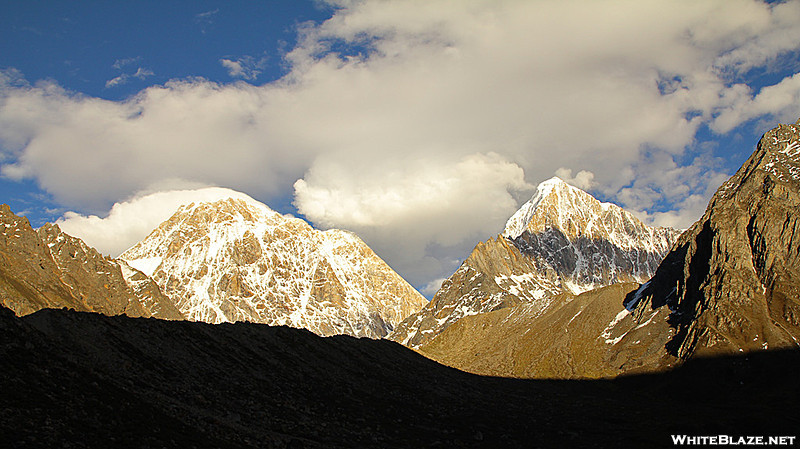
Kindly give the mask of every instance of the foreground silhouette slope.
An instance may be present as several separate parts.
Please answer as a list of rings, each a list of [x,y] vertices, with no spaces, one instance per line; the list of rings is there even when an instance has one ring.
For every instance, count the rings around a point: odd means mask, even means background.
[[[323,338],[304,330],[244,323],[213,325],[46,309],[21,318],[4,308],[0,310],[0,388],[3,398],[0,408],[0,440],[12,447],[307,447],[553,447],[567,444],[572,447],[670,447],[670,434],[793,435],[800,426],[797,412],[799,352],[766,352],[739,358],[703,359],[690,362],[672,373],[593,381],[516,380],[475,376],[442,366],[390,341],[339,336]]]

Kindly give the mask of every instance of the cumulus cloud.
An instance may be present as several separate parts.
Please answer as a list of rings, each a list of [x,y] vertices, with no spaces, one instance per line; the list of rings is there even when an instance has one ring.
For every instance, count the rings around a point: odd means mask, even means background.
[[[302,146],[277,134],[269,136],[273,127],[282,125],[282,120],[272,120],[281,113],[269,106],[268,91],[243,84],[227,87],[202,80],[185,80],[148,88],[136,96],[119,103],[72,93],[49,82],[4,91],[0,106],[0,135],[8,152],[16,149],[17,157],[2,166],[3,174],[37,179],[41,186],[67,207],[94,213],[106,212],[111,204],[164,180],[175,179],[225,186],[265,197],[287,191],[309,164]]]
[[[703,154],[698,155],[688,165],[680,165],[669,155],[655,152],[632,168],[634,181],[629,185],[619,190],[615,196],[615,201],[649,224],[657,226],[667,226],[679,229],[686,229],[703,214],[709,199],[720,185],[730,176],[720,171],[722,160]]]
[[[4,154],[3,175],[34,179],[63,205],[85,213],[105,214],[114,203],[171,178],[229,187],[246,192],[268,203],[292,197],[297,208],[317,226],[348,228],[360,233],[388,262],[418,286],[443,276],[476,242],[500,231],[505,220],[525,198],[524,190],[559,171],[577,186],[593,189],[657,222],[685,223],[704,201],[724,171],[712,160],[698,159],[690,154],[697,131],[704,125],[722,134],[749,120],[766,118],[793,121],[799,116],[797,75],[754,92],[746,84],[747,74],[800,49],[798,2],[769,5],[751,0],[663,1],[658,0],[457,2],[388,0],[379,2],[339,2],[331,20],[301,27],[298,46],[285,56],[289,72],[282,80],[256,87],[243,81],[221,85],[201,79],[174,80],[117,103],[69,92],[50,82],[25,85],[7,80],[0,88],[0,141]],[[220,61],[234,77],[255,79],[241,59],[230,57]],[[198,24],[209,23],[217,10],[196,16]]]
[[[454,258],[467,252],[482,237],[499,233],[508,217],[516,211],[520,197],[528,197],[535,187],[525,182],[522,168],[494,153],[467,155],[455,164],[441,163],[433,159],[405,159],[393,158],[381,161],[332,160],[315,164],[304,178],[295,183],[295,203],[299,212],[314,223],[323,227],[341,227],[355,231],[374,247],[379,254],[389,254],[389,264],[398,266],[415,279],[423,278],[427,273],[451,270]],[[359,177],[352,177],[353,167],[361,165],[356,169],[365,170]],[[430,257],[433,243],[438,249],[436,257]],[[399,245],[404,248],[400,253],[392,249]]]
[[[252,200],[248,195],[230,189],[214,187],[197,189],[173,190],[138,195],[128,200],[115,203],[108,214],[102,218],[96,215],[84,215],[74,212],[68,212],[55,223],[66,233],[79,238],[102,253],[115,257],[144,238],[160,224],[174,214],[181,205],[196,202],[208,202],[228,198]]]
[[[420,289],[420,293],[421,293],[427,297],[431,297],[440,289],[442,284],[447,278],[438,278],[431,281],[425,285]]]
[[[700,39],[711,42],[718,41],[722,43],[722,52],[715,62],[715,69],[724,72],[731,71],[744,72],[773,61],[777,55],[788,53],[797,53],[800,40],[800,29],[797,25],[800,21],[800,2],[788,1],[775,4],[768,8],[758,2],[743,2],[733,5],[737,8],[716,22],[716,29],[702,30]],[[719,40],[720,33],[728,34],[727,39]]]
[[[749,88],[742,86],[737,89],[729,101],[730,105],[723,110],[712,122],[712,129],[720,133],[727,133],[741,123],[754,118],[768,115],[776,118],[783,123],[794,123],[800,115],[800,72],[791,77],[786,78],[777,84],[765,87],[756,95],[751,95]]]

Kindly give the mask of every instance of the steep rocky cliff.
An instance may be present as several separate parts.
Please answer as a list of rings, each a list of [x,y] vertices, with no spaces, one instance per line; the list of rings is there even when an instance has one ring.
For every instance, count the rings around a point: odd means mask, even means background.
[[[160,291],[156,285],[141,273],[114,260],[103,256],[80,240],[63,233],[56,225],[47,224],[35,231],[26,218],[15,216],[7,205],[1,205],[0,211],[0,301],[20,315],[29,314],[43,308],[57,308],[66,307],[81,311],[90,311],[111,315],[124,314],[135,317],[154,317],[166,319],[183,319],[182,315]],[[130,287],[125,277],[139,279],[138,288]]]
[[[667,307],[671,310],[670,322],[677,332],[667,345],[668,353],[684,359],[694,354],[744,351],[798,346],[800,342],[800,197],[800,125],[779,125],[762,137],[755,151],[734,176],[719,188],[711,200],[704,216],[684,234],[660,267],[654,278],[629,298],[626,305],[638,317],[652,309]]]
[[[251,198],[231,198],[209,203],[184,205],[142,241],[121,255],[121,259],[152,277],[190,320],[214,323],[242,321],[306,328],[320,335],[346,334],[376,338],[384,336],[406,317],[420,309],[427,301],[354,234],[339,230],[317,231],[302,220],[283,216]]]
[[[548,307],[552,298],[561,293],[575,294],[619,282],[643,282],[649,279],[679,233],[674,229],[649,227],[629,213],[610,203],[602,203],[583,191],[567,184],[558,178],[553,178],[540,184],[535,195],[510,218],[502,234],[478,245],[457,271],[445,281],[430,303],[423,310],[407,319],[390,335],[391,339],[413,347],[419,347],[462,318],[524,303],[529,313],[540,313]]]

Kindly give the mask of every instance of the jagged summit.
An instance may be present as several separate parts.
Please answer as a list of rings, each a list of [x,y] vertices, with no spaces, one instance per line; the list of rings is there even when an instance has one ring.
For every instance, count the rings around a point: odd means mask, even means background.
[[[587,193],[556,178],[551,178],[540,185],[537,194],[510,219],[503,236],[513,241],[524,254],[537,258],[545,262],[545,269],[553,269],[561,278],[562,289],[572,293],[579,293],[593,288],[618,282],[641,281],[649,278],[680,232],[670,228],[647,226],[633,215],[614,204],[601,202]]]
[[[584,191],[569,185],[557,176],[538,185],[537,193],[510,218],[502,234],[478,245],[457,271],[445,282],[429,304],[421,311],[403,322],[390,338],[413,347],[418,347],[464,316],[475,315],[524,303],[529,304],[537,311],[544,310],[555,296],[561,293],[578,294],[595,288],[620,282],[643,282],[650,278],[680,232],[673,229],[649,227],[628,212],[613,204],[600,202]]]
[[[508,220],[505,228],[501,235],[508,238],[513,239],[518,237],[525,231],[533,216],[539,204],[557,188],[560,188],[567,183],[557,177],[553,177],[541,183],[537,187],[537,192],[515,213]]]
[[[634,248],[642,242],[641,232],[650,233],[657,241],[654,246],[659,246],[658,235],[664,233],[665,228],[649,227],[633,215],[615,204],[599,201],[586,192],[569,184],[557,177],[553,177],[539,184],[536,194],[517,211],[508,221],[505,229],[501,235],[512,240],[519,238],[526,231],[533,234],[547,231],[550,227],[557,229],[572,239],[580,237],[608,239],[621,248]],[[666,232],[673,233],[673,229]]]
[[[6,204],[0,207],[0,303],[10,308],[20,315],[25,315],[43,308],[57,308],[66,307],[81,311],[89,311],[111,315],[124,314],[135,317],[151,317],[180,320],[182,316],[169,299],[164,296],[153,282],[141,273],[127,266],[124,262],[113,260],[102,255],[79,239],[62,232],[59,226],[47,223],[35,231],[26,218],[15,215]]]
[[[382,337],[407,316],[423,307],[425,299],[352,233],[338,230],[317,231],[301,219],[284,216],[248,196],[185,205],[143,240],[119,256],[132,266],[152,276],[189,319],[214,323],[246,321],[306,328],[321,335],[344,334],[373,337]]]
[[[559,177],[555,176],[540,183],[537,187],[537,192],[515,213],[510,217],[502,234],[502,236],[512,239],[519,237],[528,227],[538,210],[541,215],[540,206],[552,196],[556,201],[561,198],[579,198],[584,204],[595,200],[585,192],[568,184]],[[590,198],[583,198],[587,196]]]

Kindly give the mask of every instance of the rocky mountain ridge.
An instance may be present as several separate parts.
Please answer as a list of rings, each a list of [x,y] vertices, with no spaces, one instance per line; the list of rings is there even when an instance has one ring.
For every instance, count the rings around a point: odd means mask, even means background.
[[[651,277],[661,260],[679,234],[675,229],[650,227],[616,205],[600,202],[587,193],[568,184],[558,178],[552,178],[538,185],[537,193],[510,218],[502,234],[478,245],[454,274],[444,282],[430,303],[418,313],[408,318],[390,335],[391,339],[413,347],[421,346],[463,317],[485,313],[525,303],[530,311],[538,313],[547,309],[553,298],[561,293],[576,294],[606,285],[622,282],[643,282]]]
[[[587,193],[566,183],[558,178],[552,178],[540,184],[536,195],[524,205],[509,219],[502,236],[513,241],[524,255],[546,261],[549,269],[559,274],[563,291],[574,294],[578,294],[601,286],[649,278],[680,233],[676,229],[647,226],[629,212],[611,203],[600,202]]]
[[[800,206],[800,120],[797,124],[780,125],[764,134],[754,152],[733,177],[723,184],[713,196],[705,213],[680,239],[649,282],[638,289],[625,303],[637,318],[654,309],[667,308],[676,334],[666,346],[672,356],[686,358],[698,353],[727,353],[771,348],[800,347]]]
[[[214,202],[185,205],[143,240],[122,254],[120,258],[153,278],[189,320],[213,323],[243,321],[306,328],[320,335],[346,334],[376,338],[384,336],[406,317],[420,309],[426,301],[419,293],[397,274],[354,234],[339,230],[317,231],[302,220],[284,216],[249,198],[230,198]]]
[[[61,232],[57,225],[47,224],[37,230],[33,229],[27,219],[15,215],[7,205],[1,205],[0,211],[0,302],[20,315],[25,315],[43,308],[57,308],[66,307],[81,311],[89,311],[112,315],[123,314],[134,317],[152,317],[175,320],[184,318],[168,298],[164,296],[156,285],[143,274],[123,263],[104,256],[78,239]]]

